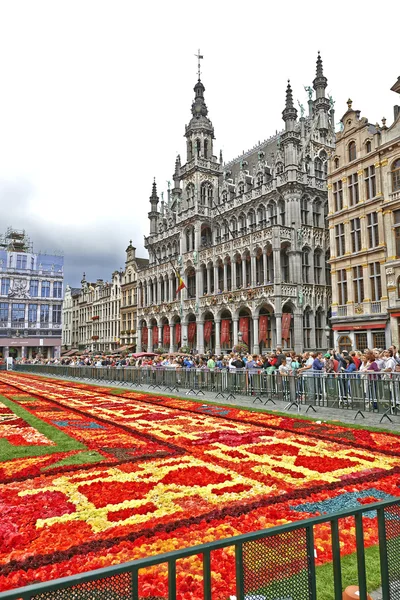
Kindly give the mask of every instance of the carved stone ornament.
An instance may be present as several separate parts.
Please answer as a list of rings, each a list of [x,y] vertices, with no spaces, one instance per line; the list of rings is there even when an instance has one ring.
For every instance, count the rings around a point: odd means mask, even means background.
[[[13,298],[30,299],[29,290],[29,284],[28,280],[24,279],[14,279],[12,286],[8,293],[8,297]]]

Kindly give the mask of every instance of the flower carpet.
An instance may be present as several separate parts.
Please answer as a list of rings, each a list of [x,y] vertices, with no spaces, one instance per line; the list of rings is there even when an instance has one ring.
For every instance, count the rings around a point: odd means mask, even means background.
[[[351,428],[195,402],[19,374],[1,372],[0,381],[0,591],[199,544],[380,500],[399,496],[400,438],[393,434]],[[212,594],[215,599],[225,599],[235,592],[235,566],[233,548],[212,552]],[[180,599],[202,598],[202,559],[197,556],[177,561],[177,594]],[[168,598],[166,564],[142,571],[139,581],[141,597]],[[331,560],[330,531],[328,523],[315,528],[315,551],[318,565]],[[343,519],[340,528],[341,552],[346,555],[355,551],[354,518]],[[375,514],[367,514],[365,520],[365,542],[368,547],[378,543]]]

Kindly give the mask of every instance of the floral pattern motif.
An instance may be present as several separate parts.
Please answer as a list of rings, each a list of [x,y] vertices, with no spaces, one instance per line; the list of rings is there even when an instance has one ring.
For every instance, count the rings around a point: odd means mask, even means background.
[[[387,498],[399,496],[400,448],[397,435],[359,430],[274,415],[124,391],[12,373],[1,373],[0,378],[0,440],[17,449],[25,448],[25,456],[0,462],[0,590],[72,574],[277,525],[319,514]],[[232,577],[235,559],[230,548],[212,553],[212,597],[223,600],[235,593]],[[191,557],[178,562],[177,581],[177,598],[188,600],[202,597],[202,557]],[[164,565],[143,570],[140,577],[140,594],[144,597],[168,597],[167,572]],[[12,412],[14,405],[79,443],[79,448],[58,447]],[[315,532],[317,564],[331,560],[329,525],[319,525]],[[354,520],[348,517],[341,525],[342,553],[355,552]],[[377,544],[376,515],[367,513],[365,535],[366,545]],[[9,424],[14,423],[21,433],[10,435]]]

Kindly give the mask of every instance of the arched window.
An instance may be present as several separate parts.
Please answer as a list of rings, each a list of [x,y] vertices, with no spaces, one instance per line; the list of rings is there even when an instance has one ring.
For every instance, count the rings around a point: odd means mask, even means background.
[[[189,207],[193,207],[194,205],[194,201],[195,189],[193,184],[188,184],[186,188],[186,195],[188,206]]]
[[[208,141],[206,138],[204,141],[204,158],[208,159]]]
[[[230,226],[231,234],[235,237],[237,234],[238,225],[237,227],[237,221],[235,217],[233,217],[230,222]]]
[[[222,234],[223,232],[223,240],[226,241],[229,239],[229,228],[228,223],[229,222],[225,221],[223,223]]]
[[[315,327],[316,343],[316,347],[320,349],[323,348],[323,311],[321,307],[319,307],[316,312],[315,317]]]
[[[336,157],[334,160],[334,168],[337,169],[339,168],[340,163],[339,158]]]
[[[257,173],[257,185],[258,187],[262,186],[263,182],[263,176],[262,172],[258,172],[260,173]]]
[[[314,254],[314,283],[317,284],[321,284],[322,280],[322,261],[321,252],[320,250],[316,250]]]
[[[309,283],[310,265],[309,254],[309,250],[308,248],[304,248],[302,252],[302,275],[303,283]]]
[[[314,162],[315,172],[315,177],[319,178],[323,178],[324,173],[322,160],[318,157],[317,157]]]
[[[392,168],[392,192],[394,192],[400,190],[400,158],[393,163]]]
[[[303,344],[305,348],[310,348],[311,346],[311,312],[310,308],[306,308],[303,314]]]
[[[201,155],[201,143],[200,139],[197,139],[196,142],[196,152],[198,157],[202,156]]]
[[[349,143],[348,150],[349,161],[351,161],[355,160],[357,156],[356,149],[356,143],[353,141]]]
[[[308,209],[309,197],[305,196],[301,198],[301,223],[307,225],[308,223],[308,219],[309,207]]]
[[[256,218],[254,210],[250,210],[248,216],[248,222],[250,230],[251,231],[253,231],[255,229],[256,225]]]
[[[281,250],[281,266],[282,282],[286,283],[290,282],[289,261],[288,249],[286,247]]]
[[[215,229],[215,241],[216,243],[220,243],[221,241],[221,228],[218,224]]]
[[[187,275],[188,294],[188,298],[195,298],[196,296],[196,275],[195,271],[193,267],[192,267],[188,270]]]
[[[368,140],[365,145],[366,151],[366,153],[370,153],[372,148],[372,146],[371,141]]]
[[[268,206],[268,212],[269,220],[271,225],[276,225],[277,223],[277,207],[275,203],[273,202],[271,202]]]
[[[316,199],[313,204],[313,226],[316,227],[321,227],[321,204],[319,200],[320,199]]]
[[[280,224],[284,226],[285,226],[285,204],[283,200],[280,200],[279,202],[279,206]]]
[[[189,157],[188,155],[188,160],[191,160],[193,157],[193,145],[192,141],[189,141],[188,146],[188,151]]]
[[[266,213],[264,205],[260,205],[257,210],[257,218],[258,224],[261,228],[262,227],[266,225]]]
[[[204,206],[212,207],[213,194],[213,190],[212,185],[208,182],[206,182],[201,185],[200,192],[200,197],[201,205]]]
[[[245,234],[247,233],[247,229],[246,216],[242,213],[239,217],[239,229],[241,234]]]

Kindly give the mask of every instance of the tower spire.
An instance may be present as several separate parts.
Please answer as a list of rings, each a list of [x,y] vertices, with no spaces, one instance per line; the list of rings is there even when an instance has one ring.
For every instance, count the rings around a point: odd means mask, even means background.
[[[316,93],[316,99],[325,97],[325,89],[327,86],[327,79],[323,73],[323,65],[321,56],[319,50],[318,53],[316,67],[316,76],[313,82],[313,86]]]
[[[201,67],[200,62],[204,57],[204,56],[200,54],[200,49],[199,49],[197,54],[195,54],[198,60],[198,81],[200,81],[201,77]]]
[[[286,127],[286,131],[293,130],[294,128],[294,124],[297,118],[297,110],[293,104],[293,98],[292,89],[290,84],[290,80],[288,80],[288,84],[286,90],[286,99],[285,108],[282,113],[282,117],[285,122]]]

